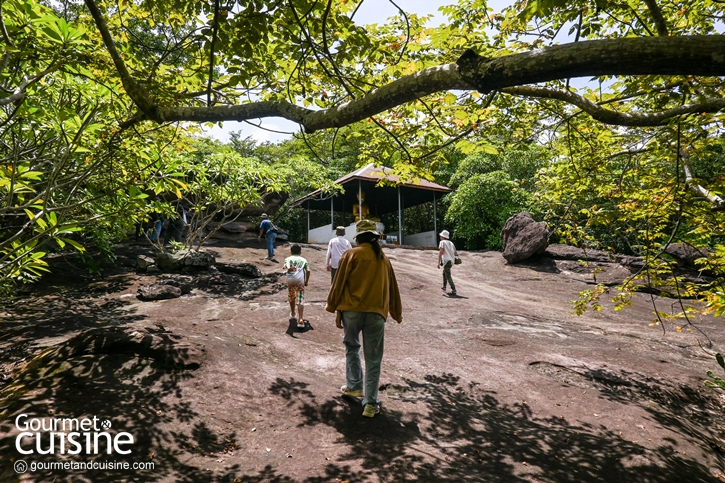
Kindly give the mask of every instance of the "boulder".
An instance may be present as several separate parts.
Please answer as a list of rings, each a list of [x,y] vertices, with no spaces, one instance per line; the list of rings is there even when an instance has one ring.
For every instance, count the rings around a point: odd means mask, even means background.
[[[170,276],[167,276],[161,279],[158,283],[168,285],[179,288],[182,295],[191,293],[192,289],[192,278],[188,276],[180,275],[174,275]]]
[[[290,195],[287,193],[265,192],[261,198],[261,205],[248,205],[243,208],[240,214],[240,218],[253,218],[257,220],[257,226],[261,220],[259,218],[262,213],[265,213],[271,216],[278,212],[287,200]]]
[[[708,256],[707,251],[698,249],[687,243],[677,243],[668,245],[665,249],[664,252],[675,258],[681,267],[693,268],[698,268],[694,260]]]
[[[501,234],[504,248],[502,255],[508,263],[512,264],[529,258],[538,254],[542,254],[548,245],[549,232],[545,222],[536,222],[528,212],[521,212],[507,219]]]
[[[138,297],[144,300],[160,300],[176,298],[180,297],[183,294],[181,288],[165,283],[152,283],[154,284],[142,285],[138,288]]]
[[[263,274],[259,267],[250,263],[229,263],[217,262],[215,266],[220,272],[241,275],[246,277],[255,278],[262,277]]]
[[[605,251],[580,248],[561,244],[551,244],[546,247],[544,255],[557,259],[564,260],[571,260],[576,261],[580,260],[606,263],[615,261],[615,255]]]
[[[154,259],[145,255],[139,255],[136,259],[136,266],[137,270],[141,271],[145,271],[151,266],[155,265]]]
[[[256,232],[257,226],[254,222],[248,221],[234,221],[236,222],[225,223],[218,228],[229,233],[243,233],[249,231]]]
[[[188,249],[184,249],[174,253],[161,253],[155,257],[156,265],[162,270],[166,272],[178,272],[184,270],[208,270],[215,262],[214,256],[207,252]]]

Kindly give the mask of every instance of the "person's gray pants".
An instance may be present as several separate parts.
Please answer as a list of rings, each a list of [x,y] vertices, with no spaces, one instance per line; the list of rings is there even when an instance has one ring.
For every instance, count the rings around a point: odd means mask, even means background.
[[[456,290],[451,274],[452,262],[448,261],[443,268],[443,289],[445,290],[447,282],[449,284],[452,291],[455,292]]]
[[[385,318],[378,313],[342,311],[342,320],[344,331],[344,337],[343,342],[346,348],[346,384],[348,389],[355,390],[364,388],[364,397],[361,404],[379,404],[378,393],[379,383],[384,346],[384,340]],[[361,346],[359,336],[362,331],[363,337],[363,350],[365,361],[365,377],[363,374],[359,352]]]

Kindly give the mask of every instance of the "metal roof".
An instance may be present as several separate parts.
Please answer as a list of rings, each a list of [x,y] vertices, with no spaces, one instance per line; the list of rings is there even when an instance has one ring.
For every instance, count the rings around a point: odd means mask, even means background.
[[[398,211],[398,188],[400,188],[401,199],[404,208],[414,206],[433,201],[434,194],[437,200],[452,189],[423,179],[412,180],[396,186],[399,182],[399,177],[390,175],[391,169],[386,167],[376,167],[371,163],[336,180],[335,183],[343,186],[345,192],[332,198],[317,190],[292,202],[290,207],[302,207],[317,210],[330,210],[333,202],[335,211],[346,210],[352,210],[352,206],[357,203],[357,196],[359,184],[366,197],[365,201],[373,215],[379,215]],[[377,184],[384,179],[393,186],[388,184],[381,186]]]

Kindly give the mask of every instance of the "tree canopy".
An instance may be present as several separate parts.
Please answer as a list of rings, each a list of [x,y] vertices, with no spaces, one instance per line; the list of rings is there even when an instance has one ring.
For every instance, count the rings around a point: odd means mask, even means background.
[[[380,25],[360,25],[354,18],[363,0],[156,0],[82,1],[5,0],[0,5],[0,38],[4,47],[0,63],[1,218],[0,261],[3,277],[36,276],[42,268],[43,246],[84,248],[84,235],[101,247],[153,210],[164,210],[163,201],[195,193],[217,192],[216,206],[255,202],[264,186],[282,186],[291,166],[274,168],[277,155],[236,139],[234,155],[212,146],[213,155],[206,160],[188,153],[210,149],[189,138],[195,123],[255,120],[276,115],[300,124],[300,142],[327,174],[311,169],[315,185],[323,185],[335,169],[350,162],[387,164],[399,175],[431,178],[435,172],[460,180],[463,194],[493,206],[504,192],[521,194],[506,207],[534,203],[557,226],[557,237],[568,242],[650,255],[666,265],[647,264],[660,274],[670,262],[660,256],[665,245],[680,241],[713,249],[707,267],[717,275],[725,249],[721,238],[725,171],[722,160],[725,57],[725,4],[720,0],[694,0],[688,3],[555,0],[518,1],[500,12],[491,11],[484,0],[462,0],[441,9],[446,21],[432,28],[429,18],[402,12]],[[514,165],[465,173],[471,162],[450,168],[453,158],[499,155],[512,147],[539,145],[528,170]],[[717,284],[704,293],[714,311],[725,308]],[[239,181],[239,189],[218,190],[214,182],[221,175]],[[473,219],[466,221],[471,236],[490,241],[491,233],[483,233]],[[502,208],[490,221],[497,224],[507,211]],[[495,186],[486,200],[481,185]],[[233,178],[230,170],[248,170]]]

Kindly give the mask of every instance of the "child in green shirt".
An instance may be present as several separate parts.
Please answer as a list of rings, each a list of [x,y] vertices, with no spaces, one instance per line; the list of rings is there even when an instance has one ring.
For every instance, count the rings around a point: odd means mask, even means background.
[[[290,249],[292,255],[285,259],[283,267],[286,273],[288,288],[288,295],[290,307],[290,322],[296,322],[298,328],[305,328],[305,322],[303,318],[304,300],[304,289],[308,284],[310,273],[309,265],[306,259],[301,256],[301,247],[297,244],[293,244]]]

